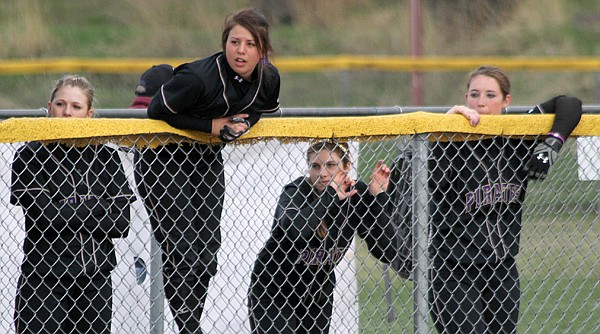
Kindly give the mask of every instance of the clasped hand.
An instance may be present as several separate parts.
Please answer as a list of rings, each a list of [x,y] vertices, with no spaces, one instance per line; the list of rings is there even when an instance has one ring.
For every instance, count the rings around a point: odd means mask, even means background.
[[[238,138],[244,134],[247,133],[250,127],[250,124],[246,118],[250,116],[247,114],[237,114],[229,117],[216,118],[212,120],[212,128],[211,133],[216,136],[217,136],[224,142],[229,142]]]
[[[345,172],[338,172],[333,178],[330,186],[335,190],[338,195],[339,200],[342,201],[353,196],[358,192],[354,187],[357,181],[353,179]]]
[[[379,160],[374,168],[371,177],[370,175],[369,192],[374,196],[386,191],[388,186],[391,172],[390,168],[380,160]],[[329,185],[335,189],[339,199],[341,201],[353,196],[359,191],[354,188],[356,180],[352,179],[346,172],[338,172]]]

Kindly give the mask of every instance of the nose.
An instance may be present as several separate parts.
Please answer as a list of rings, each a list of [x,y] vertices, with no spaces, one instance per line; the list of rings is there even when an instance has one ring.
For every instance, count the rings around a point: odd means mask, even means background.
[[[485,97],[481,96],[480,96],[477,101],[477,105],[480,106],[485,106]]]
[[[66,106],[63,111],[63,116],[66,117],[71,117],[73,113],[72,112],[72,107],[70,106]]]
[[[239,43],[238,47],[237,48],[237,52],[240,54],[245,54],[245,51],[246,47],[245,43]]]

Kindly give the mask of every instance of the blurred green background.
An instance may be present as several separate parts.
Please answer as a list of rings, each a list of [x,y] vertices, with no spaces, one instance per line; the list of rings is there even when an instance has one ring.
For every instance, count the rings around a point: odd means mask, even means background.
[[[197,1],[193,0],[104,0],[3,0],[0,10],[0,59],[35,59],[51,57],[87,57],[91,58],[120,57],[166,58],[179,57],[191,60],[204,57],[219,51],[221,30],[224,17],[239,8],[253,6],[263,11],[271,23],[271,36],[274,47],[273,62],[277,64],[277,57],[351,54],[355,55],[410,56],[410,1],[376,0],[252,0]],[[422,0],[422,54],[426,56],[507,56],[546,57],[599,56],[600,50],[600,1],[594,0],[477,0]],[[410,104],[410,74],[403,72],[360,71],[306,73],[282,73],[282,107],[323,106],[386,106]],[[577,95],[587,104],[599,103],[599,73],[561,71],[555,72],[509,71],[513,84],[513,105],[529,105],[558,93]],[[45,105],[50,88],[58,73],[38,75],[0,75],[0,109],[38,108]],[[453,105],[463,102],[466,71],[429,72],[423,75],[424,105]],[[127,108],[132,100],[134,88],[141,73],[101,75],[90,73],[78,73],[88,76],[96,86],[99,108]]]

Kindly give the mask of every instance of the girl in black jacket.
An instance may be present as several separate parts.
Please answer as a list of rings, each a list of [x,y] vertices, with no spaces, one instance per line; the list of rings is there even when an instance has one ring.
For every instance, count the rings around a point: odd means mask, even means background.
[[[195,143],[162,145],[154,149],[143,149],[136,163],[139,180],[138,187],[148,212],[156,240],[161,244],[165,293],[172,313],[181,333],[201,333],[200,323],[210,279],[217,273],[217,253],[221,244],[220,224],[225,190],[224,167],[221,151],[224,145],[207,145]],[[178,66],[174,71],[173,77],[160,88],[147,109],[149,118],[163,120],[173,127],[210,133],[220,138],[223,143],[233,141],[245,133],[258,121],[263,113],[276,112],[279,108],[280,78],[276,68],[268,61],[271,50],[267,20],[254,9],[244,9],[227,17],[222,35],[222,51],[206,58]]]
[[[519,251],[520,235],[523,207],[529,179],[545,179],[553,163],[557,160],[559,150],[579,122],[582,112],[582,104],[579,99],[560,95],[540,104],[531,110],[530,114],[550,113],[555,115],[551,130],[543,141],[518,138],[500,137],[468,141],[443,141],[432,143],[429,164],[430,175],[429,184],[431,196],[429,207],[431,218],[429,252],[432,260],[430,297],[432,316],[436,327],[440,333],[450,334],[459,333],[516,333],[520,298],[519,278],[515,258]],[[448,113],[459,113],[469,119],[472,125],[477,125],[482,114],[499,115],[510,103],[510,82],[502,70],[489,66],[483,66],[471,73],[467,85],[466,106],[454,106]]]
[[[126,237],[129,229],[129,204],[135,199],[128,185],[117,151],[103,145],[74,147],[63,144],[32,142],[20,148],[15,155],[12,167],[11,203],[22,207],[25,217],[26,236],[23,247],[24,255],[17,291],[15,306],[15,325],[17,333],[110,333],[112,313],[112,294],[111,271],[115,268],[116,260],[112,239]],[[87,80],[81,77],[67,76],[57,81],[48,104],[48,114],[53,117],[91,117],[93,112],[93,89]]]
[[[271,235],[260,252],[253,268],[249,297],[250,324],[253,333],[328,333],[333,303],[333,290],[336,282],[334,269],[346,252],[356,233],[366,241],[371,254],[388,264],[396,254],[394,243],[394,232],[384,211],[388,196],[385,192],[389,182],[390,169],[380,161],[375,168],[368,185],[361,181],[355,181],[348,174],[351,168],[347,144],[326,140],[310,146],[307,153],[309,177],[301,177],[284,187],[276,209]]]

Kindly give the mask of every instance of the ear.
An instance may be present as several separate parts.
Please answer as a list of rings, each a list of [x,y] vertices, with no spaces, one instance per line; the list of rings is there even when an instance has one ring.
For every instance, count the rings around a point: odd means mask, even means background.
[[[352,166],[350,165],[352,165],[349,161],[348,163],[344,165],[342,169],[345,173],[349,173],[351,169]]]
[[[47,104],[47,117],[54,117],[52,113],[52,103],[49,101]]]
[[[507,94],[505,99],[504,99],[502,107],[504,108],[508,107],[512,99],[512,96],[509,94]]]
[[[95,110],[92,108],[90,108],[87,113],[86,117],[90,118],[93,117],[94,113]]]

